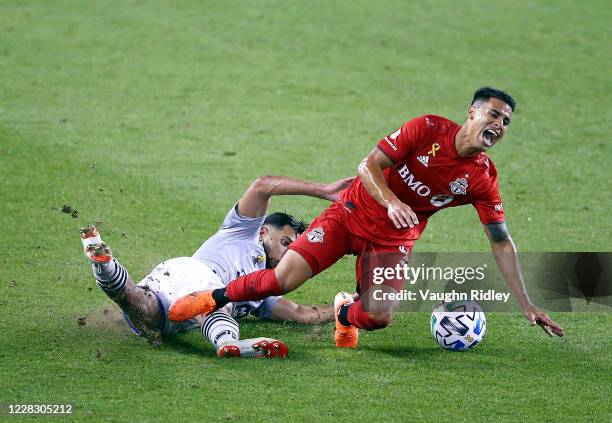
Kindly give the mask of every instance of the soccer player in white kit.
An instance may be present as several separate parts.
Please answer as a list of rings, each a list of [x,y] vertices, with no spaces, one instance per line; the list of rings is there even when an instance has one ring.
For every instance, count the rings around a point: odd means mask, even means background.
[[[304,223],[284,213],[274,213],[266,217],[270,197],[276,195],[306,195],[334,201],[338,198],[340,192],[349,185],[353,178],[348,178],[329,184],[302,181],[282,176],[264,176],[253,182],[236,205],[228,212],[219,231],[205,242],[191,257],[178,257],[160,263],[138,285],[134,284],[127,271],[112,255],[110,248],[103,242],[96,227],[91,225],[81,229],[81,238],[84,250],[91,263],[98,285],[123,311],[126,322],[136,334],[151,338],[175,334],[200,326],[203,336],[213,344],[219,356],[266,357],[285,357],[289,349],[280,341],[268,338],[239,339],[239,327],[235,319],[251,314],[262,319],[295,321],[303,323],[321,323],[333,321],[333,306],[320,307],[301,305],[280,297],[269,297],[259,301],[233,303],[207,316],[198,316],[182,322],[173,322],[168,319],[168,310],[175,299],[194,292],[225,287],[232,279],[265,268],[274,268],[286,252],[288,247],[307,227]]]

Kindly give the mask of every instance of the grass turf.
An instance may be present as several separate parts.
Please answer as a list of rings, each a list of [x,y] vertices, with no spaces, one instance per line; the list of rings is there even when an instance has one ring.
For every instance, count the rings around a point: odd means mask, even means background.
[[[607,162],[610,157],[610,84],[609,9],[604,2],[539,4],[528,2],[472,2],[460,6],[453,2],[275,2],[28,2],[4,1],[0,7],[0,235],[1,372],[0,403],[65,402],[75,404],[75,417],[126,421],[281,419],[308,421],[315,419],[473,420],[610,420],[611,316],[585,312],[553,316],[568,329],[568,338],[548,340],[516,315],[490,313],[487,340],[470,354],[446,354],[429,339],[427,315],[402,313],[390,329],[364,334],[359,351],[338,351],[330,346],[331,326],[310,327],[245,321],[242,336],[275,335],[291,345],[291,358],[282,362],[217,360],[196,333],[182,335],[159,347],[130,336],[117,322],[113,305],[95,288],[76,235],[81,225],[102,219],[105,239],[137,280],[164,258],[190,254],[217,228],[226,211],[255,177],[268,173],[329,181],[355,173],[356,166],[377,140],[417,114],[436,113],[461,121],[472,90],[486,83],[508,89],[520,104],[506,139],[493,151],[511,231],[521,251],[610,251],[611,226]],[[435,215],[417,248],[421,251],[485,251],[488,247],[474,211],[469,206]],[[301,302],[329,302],[336,290],[353,288],[353,258],[347,258],[290,296]],[[312,219],[325,204],[308,198],[281,198],[272,207]],[[59,210],[67,203],[80,211],[76,220]],[[79,326],[76,318],[87,315],[86,326]]]

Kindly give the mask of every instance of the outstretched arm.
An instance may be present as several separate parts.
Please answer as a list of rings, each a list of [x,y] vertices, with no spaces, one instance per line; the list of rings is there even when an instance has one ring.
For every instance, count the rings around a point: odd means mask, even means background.
[[[333,201],[337,200],[340,192],[349,186],[354,178],[346,178],[329,184],[300,180],[282,176],[263,176],[254,181],[243,195],[238,204],[238,213],[243,216],[248,217],[259,217],[265,215],[268,209],[270,197],[277,195],[305,195]]]
[[[320,306],[299,304],[281,297],[280,297],[272,309],[269,320],[286,321],[292,321],[307,324],[319,324],[334,321],[333,306]]]
[[[492,251],[499,269],[508,285],[514,293],[525,316],[532,326],[538,324],[551,337],[553,333],[558,336],[564,336],[565,333],[563,328],[550,319],[548,315],[531,303],[524,284],[524,280],[516,252],[515,246],[511,238],[505,222],[484,225],[485,231],[491,243]]]

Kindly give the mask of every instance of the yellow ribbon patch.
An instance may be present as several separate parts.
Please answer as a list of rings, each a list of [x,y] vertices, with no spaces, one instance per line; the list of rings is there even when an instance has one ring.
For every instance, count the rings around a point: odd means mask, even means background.
[[[428,154],[431,154],[433,158],[434,156],[435,158],[436,152],[440,149],[440,145],[437,143],[433,143],[430,151],[428,151]]]

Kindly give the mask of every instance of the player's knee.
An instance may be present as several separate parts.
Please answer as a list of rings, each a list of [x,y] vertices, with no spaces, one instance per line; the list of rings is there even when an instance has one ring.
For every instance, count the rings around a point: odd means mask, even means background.
[[[290,250],[289,250],[279,265],[274,270],[279,286],[284,293],[291,292],[300,286],[312,276],[312,271],[306,261],[298,254]]]
[[[368,316],[371,322],[372,329],[379,329],[387,327],[393,321],[395,314],[394,312],[378,312],[374,313],[368,313]]]
[[[121,308],[128,313],[135,324],[137,323],[144,325],[149,329],[159,329],[162,319],[158,300],[151,290],[147,287],[139,286],[134,286],[125,289],[123,302],[118,302]]]

